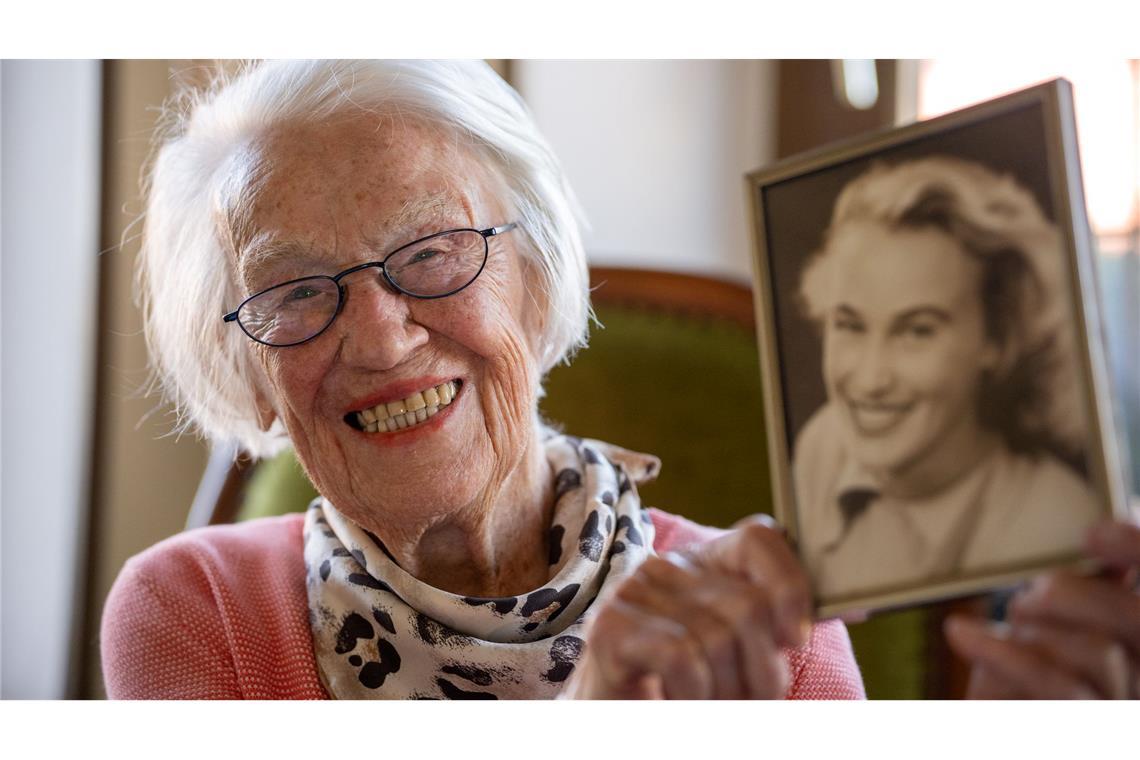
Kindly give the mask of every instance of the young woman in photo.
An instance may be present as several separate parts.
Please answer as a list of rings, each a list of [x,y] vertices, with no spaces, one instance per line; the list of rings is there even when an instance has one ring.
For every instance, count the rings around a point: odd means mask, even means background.
[[[847,185],[839,195],[823,245],[802,273],[800,295],[806,311],[823,331],[823,376],[828,399],[799,433],[793,456],[803,540],[819,593],[833,597],[996,568],[1075,551],[1098,516],[1098,505],[1082,474],[1086,414],[1082,407],[1071,334],[1073,318],[1062,269],[1066,260],[1058,231],[1023,186],[976,163],[935,155],[890,167],[877,165]]]

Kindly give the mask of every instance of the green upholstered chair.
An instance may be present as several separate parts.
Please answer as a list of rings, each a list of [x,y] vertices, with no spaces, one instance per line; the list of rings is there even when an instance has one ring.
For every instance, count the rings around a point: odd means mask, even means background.
[[[751,293],[748,287],[698,276],[642,270],[594,268],[591,273],[594,306],[601,325],[593,330],[589,346],[568,366],[555,368],[547,379],[541,410],[548,422],[568,433],[600,439],[662,458],[660,478],[639,488],[644,502],[708,525],[725,527],[754,512],[772,512],[759,363]],[[886,614],[848,626],[870,698],[948,697],[962,691],[952,659],[941,643],[939,607]],[[290,452],[260,464],[245,476],[239,467],[230,472],[229,500],[241,502],[217,509],[213,521],[227,521],[235,508],[238,520],[302,510],[316,494]]]

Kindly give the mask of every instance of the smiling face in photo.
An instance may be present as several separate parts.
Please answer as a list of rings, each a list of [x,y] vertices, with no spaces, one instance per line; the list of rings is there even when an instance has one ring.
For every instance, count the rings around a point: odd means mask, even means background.
[[[830,241],[824,324],[823,371],[829,399],[836,405],[851,455],[889,489],[892,482],[905,482],[907,490],[922,489],[922,481],[937,482],[964,459],[973,459],[970,451],[982,434],[977,415],[977,397],[983,373],[997,362],[997,348],[987,340],[980,290],[981,268],[952,238],[937,229],[893,229],[871,222],[851,222],[836,230]]]

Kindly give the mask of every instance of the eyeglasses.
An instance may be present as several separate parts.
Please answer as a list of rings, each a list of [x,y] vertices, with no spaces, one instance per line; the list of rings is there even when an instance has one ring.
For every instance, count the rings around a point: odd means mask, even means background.
[[[332,276],[310,276],[282,283],[250,296],[234,311],[223,316],[224,322],[236,322],[251,339],[270,347],[289,347],[312,340],[328,328],[340,312],[346,294],[342,279],[353,273],[370,268],[378,269],[382,282],[395,291],[419,299],[434,299],[454,295],[473,283],[485,267],[489,249],[488,238],[516,229],[518,222],[500,226],[484,229],[459,229],[440,232],[405,245],[388,254],[383,260],[356,265]]]

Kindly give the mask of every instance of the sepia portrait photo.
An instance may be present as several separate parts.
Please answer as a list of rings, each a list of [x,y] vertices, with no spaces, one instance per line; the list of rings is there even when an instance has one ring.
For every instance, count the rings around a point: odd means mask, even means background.
[[[893,606],[982,589],[1026,576],[1036,569],[1074,562],[1087,529],[1123,504],[1095,325],[1095,305],[1075,150],[1065,144],[1072,126],[1065,82],[1057,81],[964,111],[780,164],[749,176],[757,225],[757,294],[778,510],[808,567],[820,612]]]

